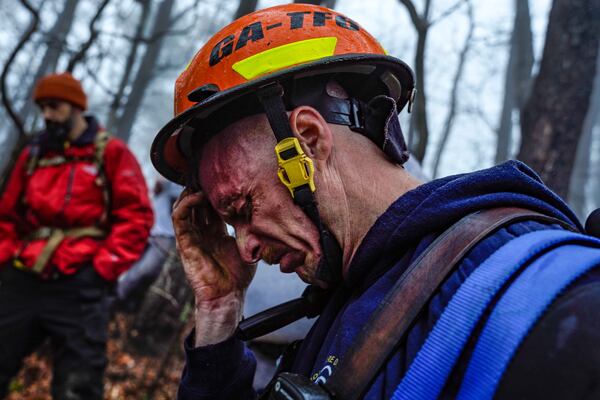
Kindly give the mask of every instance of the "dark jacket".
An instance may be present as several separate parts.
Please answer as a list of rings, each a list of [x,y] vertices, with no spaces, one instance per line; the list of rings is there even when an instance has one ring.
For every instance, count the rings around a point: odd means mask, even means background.
[[[349,268],[348,278],[335,294],[313,327],[299,350],[291,371],[304,374],[318,383],[327,380],[377,305],[412,261],[443,231],[463,216],[480,209],[503,206],[519,206],[542,212],[581,228],[575,217],[561,199],[546,188],[529,168],[518,162],[509,162],[500,166],[473,173],[448,177],[425,184],[403,195],[379,218],[364,238]],[[595,365],[596,377],[600,377],[600,356],[587,352],[575,354],[570,349],[581,349],[582,345],[556,346],[556,338],[566,318],[579,317],[586,321],[596,321],[600,315],[587,306],[595,292],[600,295],[600,279],[593,273],[585,276],[556,301],[529,336],[513,362],[499,388],[499,394],[510,393],[506,398],[522,395],[524,389],[538,396],[553,384],[552,395],[574,383],[572,378],[560,373],[564,360]],[[389,399],[454,293],[472,272],[492,253],[511,239],[532,231],[550,228],[535,221],[523,221],[502,229],[480,242],[464,259],[438,289],[394,354],[382,369],[365,397],[369,399]],[[251,386],[254,364],[251,355],[239,341],[231,339],[217,345],[194,349],[186,342],[187,364],[183,374],[179,395],[181,399],[238,398],[252,398]],[[469,343],[441,397],[452,398],[458,389],[473,343]],[[590,345],[600,339],[600,332],[579,324],[569,338]],[[573,295],[583,287],[590,288],[592,293],[580,300],[573,300]],[[581,378],[580,389],[591,382]],[[578,389],[572,387],[566,394],[570,396]],[[548,377],[556,378],[551,384],[545,383]],[[548,349],[545,353],[539,350],[541,345]]]

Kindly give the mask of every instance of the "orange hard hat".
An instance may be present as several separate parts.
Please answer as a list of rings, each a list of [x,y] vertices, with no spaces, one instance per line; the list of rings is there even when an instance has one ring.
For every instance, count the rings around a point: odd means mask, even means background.
[[[388,55],[376,39],[350,18],[324,7],[306,4],[287,4],[257,11],[242,17],[215,34],[196,54],[176,81],[174,97],[175,117],[156,135],[151,150],[151,159],[156,169],[168,179],[182,183],[194,148],[193,143],[204,141],[237,118],[262,112],[257,106],[255,91],[272,82],[279,82],[285,89],[295,81],[306,78],[314,79],[320,76],[334,76],[352,96],[367,101],[374,96],[384,94],[396,101],[398,112],[411,100],[414,93],[414,78],[411,69],[402,61]]]

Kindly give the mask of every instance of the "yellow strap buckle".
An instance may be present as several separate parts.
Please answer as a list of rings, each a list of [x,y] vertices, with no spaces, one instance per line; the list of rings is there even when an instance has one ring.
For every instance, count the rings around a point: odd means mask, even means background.
[[[26,266],[23,263],[19,258],[15,258],[14,257],[13,262],[14,267],[22,270],[26,270]]]
[[[314,175],[314,167],[313,162],[303,151],[297,138],[290,137],[282,140],[275,146],[275,150],[278,160],[279,167],[278,172],[279,180],[288,188],[293,198],[295,189],[301,186],[308,184],[311,192],[315,192]]]

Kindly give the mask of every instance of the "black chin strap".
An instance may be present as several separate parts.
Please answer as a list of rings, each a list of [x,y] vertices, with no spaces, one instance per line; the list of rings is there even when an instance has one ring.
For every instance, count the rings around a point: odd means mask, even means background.
[[[293,187],[284,182],[291,192],[295,203],[301,207],[318,229],[320,236],[320,242],[323,254],[316,272],[316,277],[330,286],[334,286],[341,281],[342,259],[342,252],[338,242],[322,223],[313,191],[315,187],[308,183]],[[277,141],[280,143],[286,139],[295,137],[291,129],[283,100],[283,89],[279,83],[272,83],[260,89],[257,94],[266,114]],[[308,160],[312,169],[312,161],[298,151],[299,147],[292,147],[278,153],[279,158],[285,161],[300,157]],[[280,178],[284,181],[288,174],[282,172],[280,163]]]

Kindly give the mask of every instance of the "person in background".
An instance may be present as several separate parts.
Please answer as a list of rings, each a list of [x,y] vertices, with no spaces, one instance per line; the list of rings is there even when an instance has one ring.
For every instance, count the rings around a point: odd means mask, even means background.
[[[153,192],[153,207],[155,215],[155,221],[150,233],[148,244],[141,258],[124,274],[119,277],[116,288],[116,295],[117,307],[127,312],[135,312],[139,307],[147,290],[158,277],[168,256],[175,244],[171,214],[173,205],[183,188],[179,185],[160,177],[155,184]]]
[[[52,395],[54,399],[102,400],[103,396],[103,375],[107,362],[106,354],[107,331],[109,316],[108,295],[112,285],[142,254],[154,219],[146,184],[138,163],[126,144],[108,134],[94,116],[86,115],[87,97],[80,82],[68,72],[44,76],[36,83],[33,98],[45,120],[45,127],[19,155],[0,200],[0,399],[8,393],[10,382],[20,368],[23,358],[32,352],[46,339],[50,339],[53,363]]]

